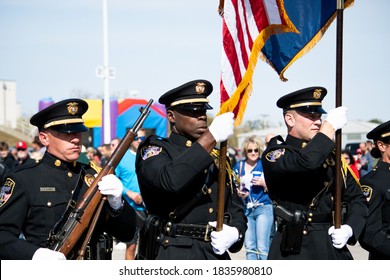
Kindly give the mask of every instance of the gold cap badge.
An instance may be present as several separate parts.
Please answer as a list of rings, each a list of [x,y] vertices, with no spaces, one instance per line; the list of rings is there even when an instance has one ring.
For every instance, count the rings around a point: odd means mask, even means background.
[[[205,90],[205,86],[206,84],[202,82],[198,82],[195,87],[196,92],[199,94],[203,94]]]
[[[320,89],[315,89],[313,93],[313,98],[316,99],[320,99],[322,94],[322,90]]]
[[[78,112],[78,105],[77,107],[78,103],[76,102],[71,102],[66,105],[68,106],[67,109],[69,114],[74,115]]]

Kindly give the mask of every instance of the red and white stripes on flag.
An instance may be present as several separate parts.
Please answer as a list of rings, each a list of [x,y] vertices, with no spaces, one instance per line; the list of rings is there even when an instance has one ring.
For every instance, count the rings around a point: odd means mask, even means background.
[[[221,102],[221,106],[219,114],[227,112],[234,112],[235,116],[235,124],[239,125],[242,120],[246,105],[252,90],[252,79],[254,70],[262,48],[269,37],[273,34],[285,32],[298,32],[295,27],[289,19],[284,8],[284,0],[225,0],[223,14],[223,21],[222,32],[223,40],[222,63],[220,86]]]

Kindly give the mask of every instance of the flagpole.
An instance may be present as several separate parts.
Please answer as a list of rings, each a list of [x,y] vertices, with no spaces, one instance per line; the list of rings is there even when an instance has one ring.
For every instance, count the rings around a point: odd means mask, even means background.
[[[337,107],[342,106],[342,66],[343,44],[343,20],[344,0],[337,0],[337,31],[336,54],[336,98],[335,102]],[[341,160],[341,142],[342,130],[340,129],[336,131],[335,141],[336,143],[336,182],[334,197],[335,201],[334,224],[335,228],[341,228],[341,191],[342,187]]]
[[[226,171],[227,149],[227,140],[226,140],[220,143],[219,171],[218,176],[217,198],[217,218],[216,231],[221,231],[223,227],[224,218],[225,198],[225,191],[226,175]]]
[[[225,193],[226,173],[226,169],[227,147],[227,140],[220,143],[219,171],[218,175],[217,196],[217,216],[216,231],[221,231],[223,228],[224,217],[225,199]],[[219,0],[218,13],[223,18],[224,8],[224,0]]]

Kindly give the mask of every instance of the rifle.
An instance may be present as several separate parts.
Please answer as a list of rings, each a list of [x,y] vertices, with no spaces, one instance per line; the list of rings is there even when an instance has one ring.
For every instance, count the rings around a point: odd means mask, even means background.
[[[130,146],[133,141],[138,131],[142,126],[150,112],[149,109],[154,100],[150,99],[146,106],[139,109],[141,113],[131,129],[126,134],[109,158],[107,163],[98,174],[96,178],[83,196],[71,211],[67,211],[63,214],[69,217],[64,217],[62,225],[57,229],[56,225],[54,232],[49,235],[48,244],[48,248],[57,251],[61,252],[66,256],[69,254],[87,228],[90,227],[86,239],[83,243],[83,246],[88,243],[105,199],[98,190],[98,182],[105,176],[113,173],[123,156]],[[82,248],[79,253],[84,255],[84,248]]]

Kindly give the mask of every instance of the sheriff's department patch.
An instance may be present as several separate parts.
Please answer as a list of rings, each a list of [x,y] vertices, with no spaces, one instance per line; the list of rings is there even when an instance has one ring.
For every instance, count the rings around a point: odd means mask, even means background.
[[[2,187],[0,193],[0,207],[2,207],[8,200],[11,196],[14,189],[15,183],[12,179],[8,178],[7,178]]]
[[[278,150],[269,151],[271,152],[267,153],[266,158],[269,162],[276,162],[276,160],[280,158],[285,153],[285,149],[276,149]]]
[[[151,157],[158,155],[162,151],[162,147],[154,146],[147,146],[149,147],[144,147],[141,152],[142,158],[144,160],[145,160]]]
[[[88,186],[88,187],[91,186],[92,183],[94,182],[95,178],[94,176],[90,174],[86,174],[84,178],[85,182]]]
[[[373,189],[370,187],[366,185],[362,185],[361,188],[362,191],[367,201],[368,202],[369,202],[372,196]]]

